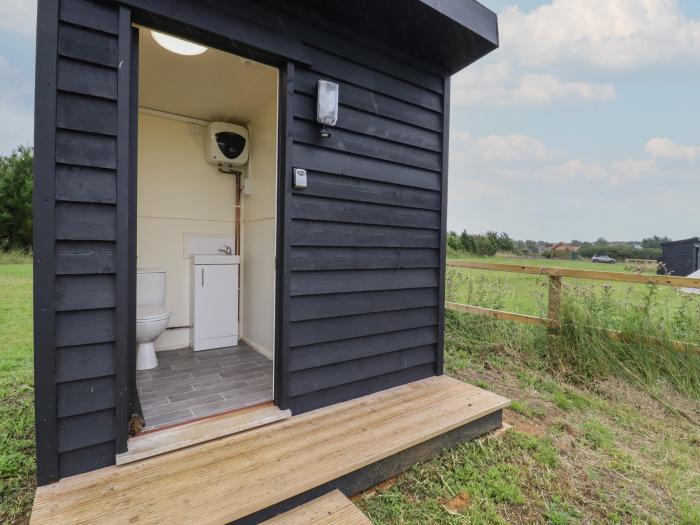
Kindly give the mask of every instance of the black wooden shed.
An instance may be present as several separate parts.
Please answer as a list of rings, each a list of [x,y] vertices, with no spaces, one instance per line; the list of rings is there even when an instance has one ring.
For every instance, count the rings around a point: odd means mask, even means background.
[[[666,267],[666,271],[672,275],[685,277],[700,269],[700,238],[694,236],[693,238],[663,243],[662,246],[662,261]]]
[[[39,485],[112,465],[130,448],[130,424],[141,409],[135,371],[135,339],[139,154],[139,50],[143,27],[165,33],[274,68],[278,72],[274,335],[274,406],[296,415],[443,374],[444,291],[450,76],[498,47],[497,16],[474,0],[343,1],[339,0],[39,0],[36,85],[35,299],[36,438]],[[338,123],[326,137],[314,117],[318,81],[327,80],[339,85]],[[500,406],[493,406],[462,439],[500,425]],[[306,169],[307,187],[294,187],[293,168]],[[447,444],[460,437],[452,432]]]

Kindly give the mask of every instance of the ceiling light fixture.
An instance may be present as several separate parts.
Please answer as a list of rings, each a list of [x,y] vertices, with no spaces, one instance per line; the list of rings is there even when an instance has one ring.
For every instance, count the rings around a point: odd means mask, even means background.
[[[208,48],[179,38],[151,30],[151,33],[155,41],[164,48],[174,53],[182,55],[191,56],[199,55],[207,51]]]

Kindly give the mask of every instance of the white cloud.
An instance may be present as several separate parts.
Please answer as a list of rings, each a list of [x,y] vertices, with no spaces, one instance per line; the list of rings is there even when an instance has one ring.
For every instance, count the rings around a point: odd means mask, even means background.
[[[523,134],[516,133],[504,135],[490,135],[475,139],[470,133],[460,130],[451,130],[450,135],[451,139],[450,150],[451,156],[465,159],[472,164],[499,166],[540,164],[559,161],[565,157],[565,151],[560,148],[552,148],[536,138]]]
[[[700,146],[686,146],[678,144],[668,138],[654,138],[645,143],[645,151],[656,158],[676,160],[691,160],[700,159]]]
[[[562,158],[565,154],[564,150],[557,148],[550,148],[541,141],[532,137],[522,134],[512,134],[508,135],[491,135],[481,138],[476,141],[476,149],[482,158],[486,163],[503,162],[515,162],[532,161],[543,162],[550,161]]]
[[[563,101],[609,102],[616,98],[616,90],[612,84],[571,81],[563,81],[551,74],[537,74],[533,73],[515,74],[506,62],[480,67],[472,67],[458,74],[453,81],[452,90],[452,102],[458,106],[479,103],[487,103],[498,106],[540,105]]]
[[[697,170],[690,164],[673,165],[660,163],[655,159],[633,158],[610,160],[584,160],[567,155],[561,150],[532,137],[517,134],[500,136],[476,137],[462,130],[453,130],[450,148],[450,182],[448,212],[448,228],[460,231],[465,228],[476,232],[489,230],[506,231],[517,238],[536,238],[550,241],[575,238],[594,239],[602,235],[608,238],[632,239],[657,234],[682,238],[700,219],[700,207],[696,206],[697,193],[681,189],[691,187],[697,179]],[[509,162],[511,156],[525,160]],[[654,213],[640,213],[639,210],[654,210]]]
[[[616,99],[614,79],[621,75],[653,68],[697,70],[700,65],[700,21],[685,17],[678,0],[553,0],[527,12],[516,6],[508,7],[499,15],[500,49],[495,52],[492,58],[474,65],[457,75],[453,81],[452,98],[455,105],[485,105],[501,107],[525,106],[534,107],[556,104],[611,102]]]
[[[684,65],[694,67],[700,62],[700,21],[690,19],[684,16],[678,0],[554,0],[527,13],[514,6],[506,9],[500,16],[501,40],[505,54],[523,67],[534,68],[556,65],[574,66],[585,65],[616,71],[628,71],[651,65]]]
[[[494,135],[476,138],[464,131],[453,129],[450,147],[451,158],[450,169],[458,172],[478,174],[478,178],[501,181],[508,184],[519,181],[532,181],[548,186],[579,183],[586,184],[602,184],[608,186],[616,186],[662,175],[654,159],[627,159],[607,161],[584,161],[579,159],[568,157],[564,149],[550,146],[538,139],[524,134]]]
[[[36,0],[0,0],[0,29],[10,32],[16,33],[24,36],[33,37],[36,31],[36,18],[37,4]]]

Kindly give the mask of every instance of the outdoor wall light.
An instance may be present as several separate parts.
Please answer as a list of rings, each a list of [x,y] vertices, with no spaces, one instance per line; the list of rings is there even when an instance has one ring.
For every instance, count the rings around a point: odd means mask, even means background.
[[[332,135],[328,127],[336,126],[338,118],[339,90],[339,85],[329,81],[319,79],[317,89],[317,120],[322,126],[320,131],[321,137],[327,138]]]
[[[174,53],[182,55],[191,56],[199,55],[207,51],[208,48],[179,38],[151,30],[152,38],[162,47]]]

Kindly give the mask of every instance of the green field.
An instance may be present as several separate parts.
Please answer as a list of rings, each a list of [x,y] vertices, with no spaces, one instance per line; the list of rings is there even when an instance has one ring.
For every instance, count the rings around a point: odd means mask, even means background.
[[[607,523],[657,523],[700,524],[700,413],[699,396],[682,394],[662,372],[648,377],[641,385],[601,371],[584,381],[568,381],[567,370],[550,360],[547,338],[543,329],[448,312],[446,330],[446,366],[449,374],[513,399],[512,410],[505,410],[505,420],[515,428],[502,438],[476,441],[451,450],[360,496],[355,502],[377,525],[430,524],[445,525],[527,523],[572,524]],[[31,264],[0,265],[0,524],[27,524],[34,488]],[[531,308],[541,299],[519,296],[531,289],[541,293],[536,283],[512,279],[497,286],[484,274],[485,288],[473,288],[471,297],[489,303],[504,294],[506,304]],[[676,363],[675,371],[683,376],[678,384],[689,392],[696,392],[699,361],[690,359]],[[653,391],[642,387],[655,380]],[[681,380],[691,380],[684,388]]]
[[[544,276],[471,269],[457,269],[460,274],[470,277],[471,287],[462,285],[454,286],[451,300],[465,304],[470,304],[537,316],[546,316],[547,304],[548,278]],[[621,283],[607,283],[602,281],[572,278],[563,278],[564,286],[573,296],[593,295],[602,300],[606,297],[631,307],[642,303],[649,292],[649,287],[644,285]],[[611,264],[600,264],[582,260],[576,261],[541,258],[535,259],[500,257],[459,257],[460,260],[468,261],[588,270],[628,273],[623,263]],[[660,318],[671,315],[680,308],[685,308],[694,298],[689,298],[672,287],[659,287],[654,292],[656,296],[654,307],[656,316]],[[611,317],[605,327],[617,329],[622,328]],[[484,287],[490,287],[495,290],[492,294],[485,293]],[[490,305],[485,302],[493,301]]]
[[[32,330],[32,266],[28,264],[0,265],[0,482],[0,523],[22,522],[33,497],[35,464],[34,456],[33,375]]]

